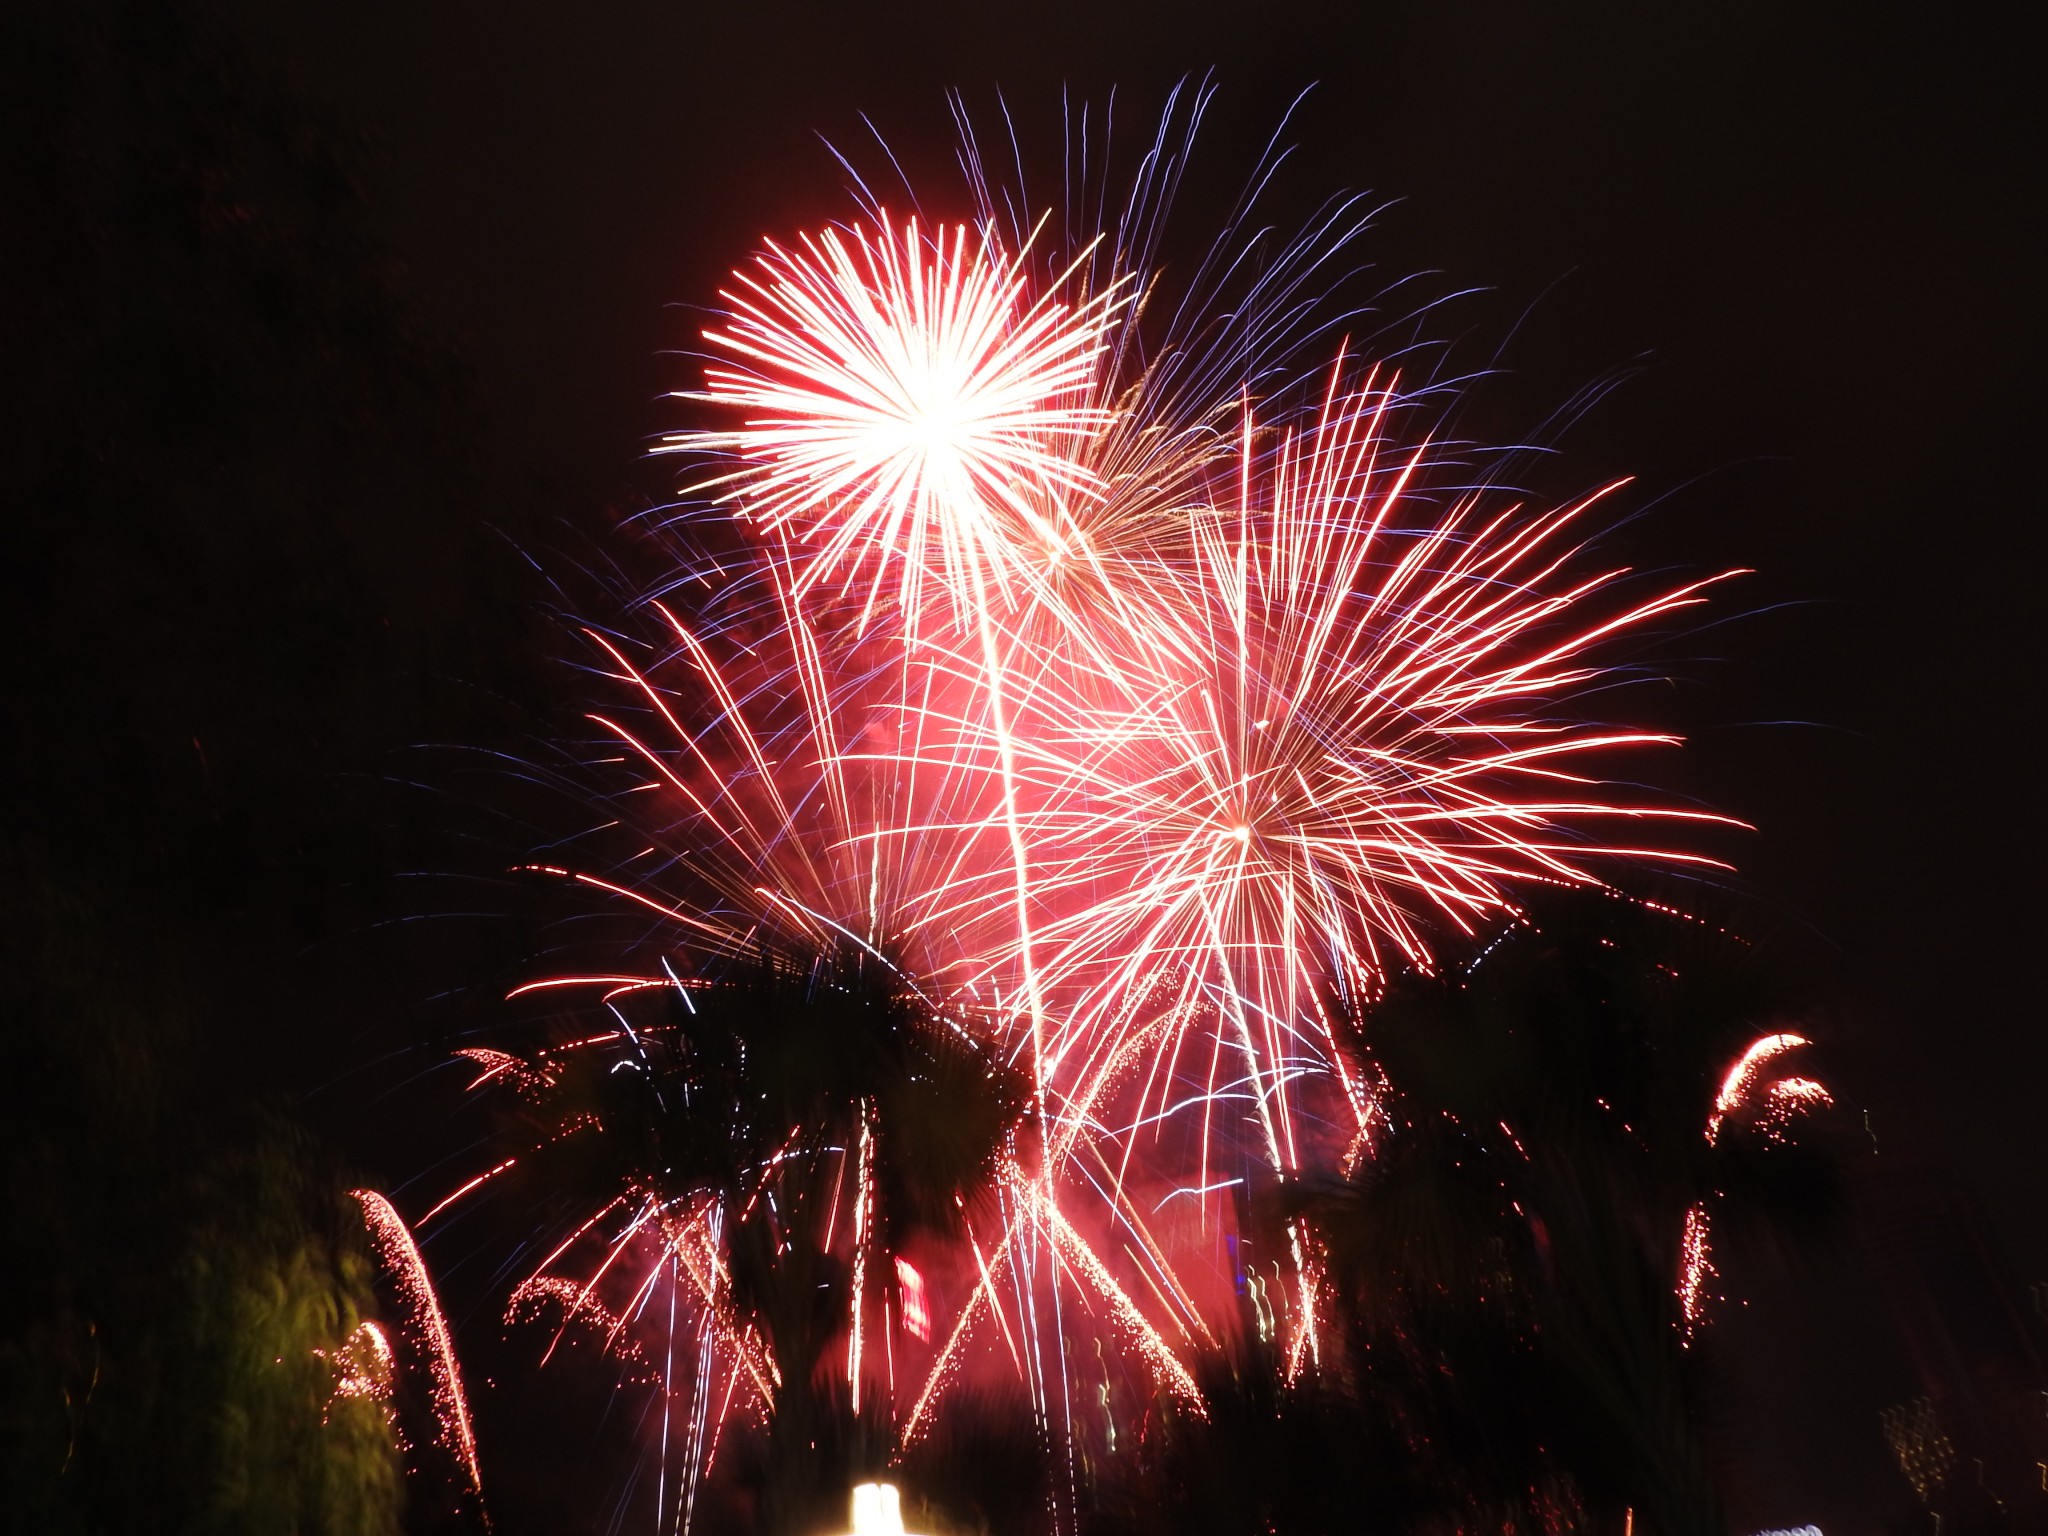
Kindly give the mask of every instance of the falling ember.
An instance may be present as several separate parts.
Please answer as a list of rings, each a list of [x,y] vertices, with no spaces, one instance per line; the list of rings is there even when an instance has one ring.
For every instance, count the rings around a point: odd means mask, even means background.
[[[409,1328],[428,1353],[434,1380],[433,1398],[439,1430],[439,1442],[460,1461],[479,1500],[482,1495],[475,1437],[450,1333],[423,1259],[408,1229],[384,1195],[366,1189],[351,1192],[363,1207],[366,1224],[381,1261],[396,1283],[407,1308]]]
[[[1706,1127],[1706,1138],[1710,1145],[1717,1142],[1722,1126],[1728,1116],[1743,1107],[1752,1093],[1766,1063],[1790,1050],[1810,1044],[1806,1038],[1789,1032],[1779,1032],[1760,1037],[1743,1052],[1725,1073]]]
[[[328,1361],[336,1376],[333,1397],[375,1401],[383,1405],[387,1420],[392,1416],[391,1400],[395,1381],[395,1356],[385,1332],[372,1320],[363,1320],[353,1329],[340,1347],[331,1353],[317,1349],[314,1353]]]
[[[353,1330],[336,1360],[340,1370],[336,1389],[343,1396],[382,1397],[389,1393],[393,1378],[394,1354],[381,1328],[373,1321],[365,1320]]]
[[[1709,1217],[1704,1205],[1696,1204],[1687,1211],[1681,1239],[1679,1296],[1682,1334],[1688,1346],[1704,1320],[1708,1297],[1706,1289],[1717,1273],[1711,1261],[1709,1237]]]
[[[1831,1092],[1817,1080],[1793,1077],[1774,1082],[1766,1092],[1765,1102],[1759,1118],[1765,1134],[1773,1140],[1784,1140],[1789,1122],[1796,1115],[1830,1107],[1834,1101]]]

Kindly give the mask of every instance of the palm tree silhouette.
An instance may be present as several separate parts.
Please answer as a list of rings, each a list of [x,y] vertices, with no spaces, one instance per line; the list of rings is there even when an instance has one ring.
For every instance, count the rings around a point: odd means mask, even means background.
[[[1398,978],[1380,1001],[1351,1020],[1358,1053],[1382,1086],[1373,1146],[1347,1181],[1280,1193],[1277,1207],[1309,1212],[1324,1249],[1351,1388],[1370,1420],[1397,1425],[1413,1453],[1404,1474],[1436,1481],[1440,1520],[1458,1507],[1490,1528],[1548,1532],[1580,1519],[1596,1530],[1703,1536],[1722,1529],[1713,1469],[1702,1435],[1702,1361],[1693,1341],[1709,1286],[1705,1234],[1818,1232],[1839,1200],[1831,1162],[1787,1133],[1790,1112],[1826,1102],[1819,1085],[1746,1066],[1801,1041],[1784,1028],[1795,996],[1773,953],[1659,905],[1582,892],[1548,896],[1469,963]]]
[[[815,1531],[843,1518],[848,1487],[882,1471],[895,1445],[893,1407],[878,1369],[879,1331],[903,1313],[894,1258],[915,1242],[948,1243],[991,1201],[997,1166],[1022,1133],[1028,1083],[877,951],[850,941],[809,951],[765,950],[716,974],[663,990],[653,1005],[570,1048],[532,1053],[521,1076],[524,1133],[551,1197],[572,1214],[616,1206],[675,1255],[656,1253],[678,1288],[690,1254],[701,1254],[699,1295],[755,1372],[756,1412],[725,1425],[735,1442],[724,1497],[748,1506],[746,1518],[764,1532]],[[601,1321],[621,1348],[632,1345],[622,1321],[557,1283],[567,1320]],[[671,1397],[703,1389],[657,1375]]]

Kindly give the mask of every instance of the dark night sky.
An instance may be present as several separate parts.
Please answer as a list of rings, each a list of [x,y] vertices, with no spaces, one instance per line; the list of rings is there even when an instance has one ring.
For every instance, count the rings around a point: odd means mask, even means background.
[[[248,6],[270,51],[380,146],[371,195],[410,302],[472,362],[493,431],[495,484],[575,522],[664,483],[639,452],[678,412],[661,391],[690,385],[688,313],[758,238],[842,212],[838,174],[815,135],[858,142],[864,110],[896,144],[935,161],[948,133],[942,91],[962,87],[986,110],[998,86],[1026,119],[1053,123],[1062,87],[1099,99],[1113,85],[1134,131],[1181,74],[1215,69],[1223,91],[1207,143],[1219,188],[1305,85],[1289,197],[1361,187],[1394,201],[1364,253],[1384,274],[1440,270],[1443,287],[1483,287],[1444,321],[1483,354],[1521,325],[1462,424],[1493,439],[1526,433],[1578,388],[1626,372],[1624,383],[1566,435],[1545,489],[1560,495],[1630,472],[1647,515],[1621,537],[1632,557],[1694,571],[1736,563],[1759,571],[1726,604],[1753,616],[1698,639],[1675,710],[1694,734],[1685,785],[1761,828],[1738,847],[1747,898],[1804,926],[1841,980],[1827,1070],[1849,1101],[1868,1107],[1885,1155],[1946,1164],[1979,1190],[2026,1278],[2048,1278],[2048,1227],[2037,1194],[2048,1159],[2048,1032],[2040,1028],[2039,499],[2031,441],[2039,416],[2041,214],[2030,41],[1916,7],[1709,5],[897,5],[620,3],[570,6],[360,0],[348,5]],[[1869,1420],[1839,1432],[1796,1422],[1825,1392],[1776,1401],[1753,1365],[1742,1389],[1781,1442],[1757,1465],[1775,1494],[1748,1511],[1773,1524],[1850,1515],[1857,1478],[1885,1475]],[[1814,1336],[1781,1373],[1822,1375],[1855,1349],[1845,1330],[1781,1279],[1765,1347]]]

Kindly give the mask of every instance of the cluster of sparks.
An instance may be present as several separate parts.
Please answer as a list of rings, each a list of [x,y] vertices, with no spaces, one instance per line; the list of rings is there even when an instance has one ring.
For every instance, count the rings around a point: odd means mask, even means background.
[[[1049,259],[1045,225],[931,224],[871,206],[860,220],[765,250],[733,279],[694,406],[716,421],[667,445],[695,465],[693,516],[736,520],[749,554],[673,587],[655,647],[592,633],[623,703],[591,719],[621,769],[638,853],[598,870],[534,865],[645,918],[656,963],[537,978],[520,995],[590,1002],[606,1022],[538,1052],[467,1051],[477,1080],[545,1104],[565,1063],[581,1055],[640,1072],[667,1022],[748,955],[798,956],[849,943],[896,970],[938,1023],[1029,1084],[1030,1101],[948,1252],[878,1252],[876,1167],[890,1131],[863,1102],[839,1139],[787,1137],[831,1162],[830,1196],[777,1230],[846,1259],[842,1383],[913,1444],[970,1358],[1008,1363],[1052,1446],[1106,1438],[1155,1401],[1203,1411],[1186,1352],[1214,1342],[1248,1283],[1293,1372],[1318,1358],[1319,1267],[1311,1233],[1249,1263],[1230,1204],[1252,1179],[1350,1168],[1370,1150],[1386,1084],[1341,1046],[1332,1011],[1367,1007],[1396,967],[1432,968],[1443,936],[1468,937],[1511,913],[1518,884],[1599,885],[1618,861],[1700,864],[1671,834],[1712,817],[1610,782],[1601,764],[1671,739],[1581,718],[1615,640],[1701,601],[1706,582],[1654,588],[1588,560],[1580,530],[1608,492],[1536,512],[1491,490],[1443,489],[1398,378],[1332,349],[1284,378],[1248,343],[1193,365],[1197,326],[1146,339],[1156,275],[1126,223]],[[515,1289],[507,1317],[590,1329],[662,1390],[663,1515],[685,1528],[728,1422],[765,1419],[785,1383],[765,1332],[735,1304],[725,1239],[754,1202],[793,1201],[784,1151],[738,1192],[633,1181],[570,1228]],[[1766,1069],[1798,1036],[1763,1039],[1728,1072],[1706,1137],[1732,1114],[1779,1123],[1826,1091]],[[1702,1316],[1711,1271],[1703,1206],[1687,1215],[1677,1289],[1689,1327]],[[363,1197],[387,1260],[411,1274],[418,1257],[389,1205]],[[474,1479],[475,1448],[448,1355],[450,1441]],[[538,1147],[604,1129],[587,1114],[561,1116]],[[428,1217],[515,1167],[521,1152],[464,1183]]]
[[[1718,1088],[1703,1134],[1709,1147],[1718,1145],[1724,1127],[1733,1119],[1756,1130],[1770,1141],[1784,1142],[1793,1117],[1833,1104],[1831,1092],[1816,1079],[1794,1075],[1776,1075],[1773,1065],[1780,1058],[1811,1043],[1806,1037],[1785,1030],[1760,1035],[1729,1065]],[[1706,1319],[1711,1285],[1717,1273],[1712,1261],[1710,1241],[1711,1207],[1702,1199],[1688,1209],[1681,1238],[1678,1297],[1685,1342],[1689,1344]]]
[[[355,1399],[375,1403],[383,1410],[388,1423],[393,1417],[392,1404],[397,1366],[396,1355],[383,1328],[373,1320],[364,1320],[356,1325],[338,1348],[331,1352],[315,1349],[316,1355],[326,1359],[336,1376],[329,1407],[335,1399]]]

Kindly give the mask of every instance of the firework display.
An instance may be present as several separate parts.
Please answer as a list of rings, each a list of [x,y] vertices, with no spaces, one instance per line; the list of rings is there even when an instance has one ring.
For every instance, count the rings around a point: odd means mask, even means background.
[[[577,1197],[508,1293],[506,1322],[594,1340],[660,1397],[658,1520],[688,1530],[735,1429],[794,1436],[829,1401],[899,1455],[930,1431],[961,1379],[1015,1381],[1054,1460],[1053,1519],[1072,1511],[1080,1465],[1152,1413],[1205,1414],[1191,1355],[1249,1329],[1270,1339],[1290,1378],[1318,1366],[1326,1295],[1318,1237],[1305,1217],[1257,1239],[1242,1213],[1250,1191],[1316,1173],[1348,1177],[1387,1131],[1388,1080],[1346,1029],[1402,970],[1428,974],[1514,916],[1527,886],[1600,887],[1628,867],[1709,865],[1685,831],[1721,819],[1623,781],[1668,734],[1607,723],[1592,706],[1623,639],[1703,600],[1707,580],[1659,586],[1593,560],[1584,534],[1615,487],[1548,509],[1456,472],[1399,372],[1354,355],[1327,326],[1342,253],[1362,224],[1346,203],[1255,263],[1248,216],[1171,296],[1155,263],[1163,207],[1193,123],[1172,116],[1121,210],[1015,221],[969,154],[979,212],[954,223],[897,214],[869,199],[845,222],[764,247],[727,288],[687,430],[664,446],[689,464],[681,531],[744,553],[690,563],[635,632],[588,632],[609,695],[589,716],[611,807],[600,852],[527,866],[632,922],[598,965],[530,977],[513,996],[548,1028],[542,1044],[466,1050],[477,1090],[514,1104],[522,1138],[426,1214],[532,1176]],[[1731,1066],[1711,1114],[1777,1129],[1826,1090],[1766,1068],[1801,1038],[1774,1033]],[[1688,1329],[1704,1318],[1709,1211],[1686,1213],[1672,1283]],[[473,1481],[476,1451],[450,1356],[440,1401]],[[418,1263],[395,1211],[363,1197],[387,1259]]]

